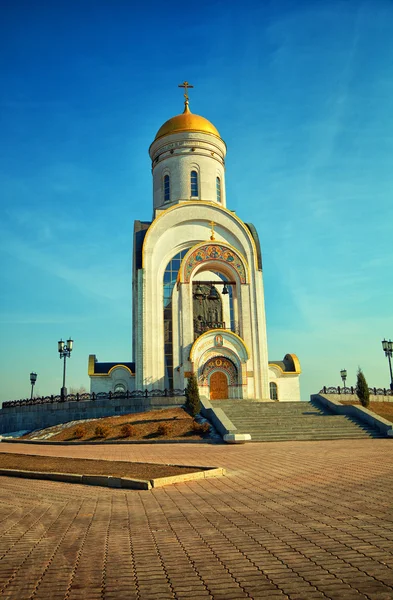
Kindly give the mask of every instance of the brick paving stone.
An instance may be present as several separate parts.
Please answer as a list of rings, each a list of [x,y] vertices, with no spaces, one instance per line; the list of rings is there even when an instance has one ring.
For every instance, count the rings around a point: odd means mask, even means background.
[[[313,600],[326,599],[326,595],[321,592],[315,591],[311,591],[307,590],[305,593],[299,592],[301,593],[291,593],[290,596],[290,600]]]
[[[212,598],[211,594],[207,591],[204,591],[196,590],[194,591],[184,591],[176,592],[175,597],[178,598]]]
[[[242,446],[169,444],[165,445],[30,446],[3,444],[2,451],[59,456],[198,465],[217,465],[227,468],[227,477],[202,480],[146,491],[118,490],[53,482],[3,477],[0,489],[0,599],[27,600],[26,591],[35,590],[34,600],[102,600],[174,598],[234,598],[309,600],[389,600],[393,598],[393,527],[390,498],[393,494],[393,445],[390,439],[311,442],[259,443]]]

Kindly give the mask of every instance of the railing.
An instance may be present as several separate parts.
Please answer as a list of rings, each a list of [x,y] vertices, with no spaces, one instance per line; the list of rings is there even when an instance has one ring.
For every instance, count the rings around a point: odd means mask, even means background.
[[[356,387],[339,387],[341,386],[333,387],[328,387],[324,386],[319,393],[328,394],[334,394],[343,395],[347,394],[356,395]],[[393,391],[391,389],[381,388],[373,388],[369,387],[370,394],[374,395],[389,396],[393,395]]]
[[[207,331],[213,329],[228,329],[234,333],[240,336],[240,329],[238,323],[233,324],[227,328],[226,322],[212,321],[213,322],[206,321],[198,321],[194,328],[194,333],[198,336]]]
[[[108,392],[71,394],[62,399],[60,395],[54,395],[30,399],[25,399],[3,402],[2,408],[48,404],[67,402],[93,401],[100,400],[129,399],[135,398],[168,397],[185,396],[185,389],[164,389],[146,390],[138,390],[122,392]]]
[[[212,329],[226,329],[225,322],[211,321],[213,322],[205,321],[201,321],[200,324],[200,331],[206,331]]]

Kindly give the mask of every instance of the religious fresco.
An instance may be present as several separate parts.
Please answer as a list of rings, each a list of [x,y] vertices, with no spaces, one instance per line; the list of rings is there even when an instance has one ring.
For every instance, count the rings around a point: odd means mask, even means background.
[[[186,284],[190,281],[191,273],[198,264],[212,260],[231,264],[233,268],[237,271],[241,283],[246,283],[246,275],[244,266],[236,253],[227,247],[219,244],[207,244],[198,248],[190,255],[184,268],[185,280]]]
[[[209,376],[212,372],[217,370],[225,372],[228,376],[229,380],[229,385],[238,385],[238,374],[237,369],[233,362],[225,357],[220,356],[209,359],[204,366],[202,371],[200,385],[208,385],[208,380]]]
[[[219,334],[215,336],[214,341],[214,345],[217,347],[222,347],[223,345],[223,336],[220,334]]]

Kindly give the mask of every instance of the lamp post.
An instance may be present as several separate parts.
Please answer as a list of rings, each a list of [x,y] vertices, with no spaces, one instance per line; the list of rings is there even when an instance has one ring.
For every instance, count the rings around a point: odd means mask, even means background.
[[[60,395],[61,397],[61,401],[65,401],[67,394],[67,390],[65,386],[66,370],[66,357],[70,357],[73,347],[73,339],[68,339],[65,343],[62,339],[58,343],[58,350],[60,359],[64,357],[63,374],[63,385],[61,389]]]
[[[33,372],[31,373],[30,374],[31,391],[31,395],[30,399],[34,398],[33,397],[33,390],[37,377],[37,373]]]
[[[390,376],[390,388],[393,393],[393,376],[391,359],[393,354],[393,343],[390,339],[388,342],[385,338],[382,342],[383,352],[384,350],[385,355],[388,359],[389,364]]]
[[[343,382],[343,387],[345,388],[347,376],[347,370],[345,369],[343,369],[340,371],[340,375]]]

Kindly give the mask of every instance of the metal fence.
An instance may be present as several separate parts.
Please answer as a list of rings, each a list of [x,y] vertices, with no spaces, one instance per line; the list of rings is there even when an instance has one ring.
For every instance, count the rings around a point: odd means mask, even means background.
[[[333,387],[328,387],[324,386],[319,393],[328,394],[336,394],[341,395],[350,394],[352,395],[356,394],[356,387],[339,387],[341,386]],[[393,392],[391,389],[381,388],[371,388],[370,386],[369,390],[370,394],[374,395],[383,396],[392,396]]]
[[[64,400],[60,395],[54,395],[30,399],[25,399],[3,402],[2,409],[7,408],[23,406],[37,405],[70,402],[123,399],[142,398],[155,398],[162,397],[169,398],[185,396],[185,389],[164,389],[146,390],[138,390],[122,392],[109,392],[68,394]]]

